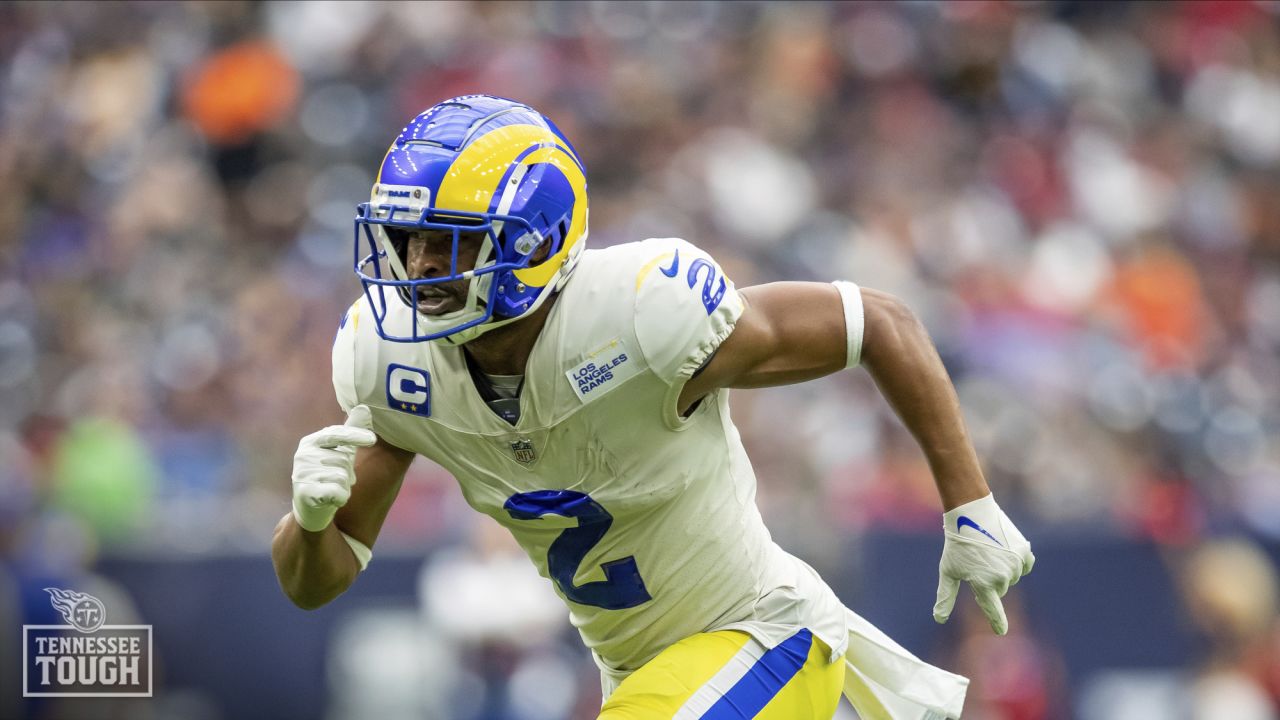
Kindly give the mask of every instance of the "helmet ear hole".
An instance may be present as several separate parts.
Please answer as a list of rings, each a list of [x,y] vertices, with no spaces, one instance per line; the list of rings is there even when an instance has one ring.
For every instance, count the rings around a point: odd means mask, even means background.
[[[568,225],[568,220],[562,220],[550,228],[546,240],[531,259],[530,265],[542,263],[548,258],[557,253],[563,246],[564,241],[567,235]]]
[[[567,234],[568,224],[566,220],[562,220],[551,228],[546,239],[533,260],[536,264],[543,262],[553,255],[559,252],[563,245]]]
[[[553,229],[552,236],[548,239],[551,241],[546,244],[547,250],[547,256],[557,253],[562,249],[567,238],[569,227],[569,222],[568,218],[563,218]]]

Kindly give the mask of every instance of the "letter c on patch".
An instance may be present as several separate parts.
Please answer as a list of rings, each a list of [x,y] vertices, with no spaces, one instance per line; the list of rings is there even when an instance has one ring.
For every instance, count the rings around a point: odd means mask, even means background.
[[[388,365],[386,380],[387,405],[391,409],[426,417],[430,415],[430,373],[424,370],[392,363]]]

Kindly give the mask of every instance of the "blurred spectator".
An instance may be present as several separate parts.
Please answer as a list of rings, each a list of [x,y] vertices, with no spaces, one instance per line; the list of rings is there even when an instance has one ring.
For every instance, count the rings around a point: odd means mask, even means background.
[[[954,667],[971,681],[966,700],[964,718],[975,720],[1051,720],[1067,717],[1062,662],[1052,649],[1030,631],[1020,596],[1015,593],[1005,597],[1004,607],[1009,618],[1010,632],[1004,638],[992,635],[988,621],[975,604],[965,603],[961,615],[961,639],[958,644]]]
[[[1280,674],[1275,649],[1280,633],[1280,586],[1275,569],[1257,547],[1245,541],[1220,540],[1205,544],[1192,554],[1183,572],[1185,599],[1194,621],[1207,640],[1206,656],[1190,689],[1192,716],[1195,720],[1272,720],[1280,716],[1280,700],[1266,684]]]
[[[1280,199],[1280,17],[1269,2],[1099,3],[317,3],[12,3],[0,6],[0,453],[0,546],[8,562],[29,551],[49,522],[74,522],[86,545],[176,552],[263,551],[268,530],[287,506],[289,463],[297,438],[339,416],[326,382],[333,329],[359,289],[350,272],[351,208],[368,194],[375,163],[405,119],[440,99],[468,92],[502,93],[538,105],[573,138],[591,177],[593,246],[678,234],[714,252],[739,285],[782,279],[849,279],[903,296],[930,328],[955,380],[992,486],[1029,531],[1085,527],[1193,549],[1207,533],[1248,531],[1280,539]],[[734,410],[759,474],[761,506],[782,545],[833,563],[831,534],[935,527],[937,506],[927,465],[864,375],[846,374],[814,384],[734,396]],[[380,554],[466,536],[472,523],[438,469],[416,469],[389,521]],[[1204,697],[1244,697],[1231,687],[1208,685]],[[1280,693],[1274,664],[1258,686]],[[52,538],[47,556],[76,543]],[[1017,643],[1037,663],[1035,643]]]
[[[254,42],[240,44],[224,49],[208,58],[192,72],[183,95],[183,103],[186,114],[195,124],[202,134],[217,143],[227,145],[239,144],[268,129],[288,116],[297,97],[299,80],[296,71],[270,43]]]
[[[541,105],[566,126],[591,168],[595,244],[681,233],[714,250],[741,282],[845,276],[904,295],[934,331],[969,405],[974,431],[997,488],[1052,523],[1109,516],[1120,526],[1130,489],[1153,469],[1184,477],[1213,518],[1280,534],[1261,507],[1280,509],[1267,481],[1280,476],[1280,461],[1263,441],[1280,424],[1280,332],[1267,308],[1280,299],[1273,175],[1280,157],[1265,109],[1277,91],[1276,26],[1257,4],[1211,14],[1199,4],[1122,6],[872,5],[479,5],[446,3],[397,12],[384,5],[344,6],[340,23],[324,4],[10,7],[0,53],[7,61],[0,143],[0,231],[1,393],[8,428],[41,411],[77,429],[84,396],[127,384],[106,410],[137,429],[159,469],[157,501],[178,509],[195,492],[260,509],[283,496],[289,450],[296,437],[336,411],[314,382],[326,376],[330,327],[357,291],[347,272],[351,206],[367,193],[374,161],[404,117],[447,94],[476,90],[513,93]],[[805,491],[880,506],[914,452],[891,453],[902,431],[861,379],[835,381],[886,421],[847,426],[860,440],[826,449],[822,433],[796,436],[786,452],[816,480]],[[790,410],[815,428],[831,409],[798,388],[773,391],[758,402]],[[1115,479],[1103,486],[1065,475],[1080,444],[1113,461]],[[476,54],[481,37],[519,37],[501,52]],[[769,422],[747,425],[747,444],[766,448]],[[892,523],[902,514],[889,508],[865,520]],[[127,23],[141,33],[95,32]],[[779,473],[761,472],[767,496]],[[202,543],[226,543],[210,530]]]
[[[148,451],[131,427],[103,418],[78,419],[59,440],[51,470],[55,503],[83,519],[91,530],[105,542],[111,542],[139,531],[151,515],[156,469]]]

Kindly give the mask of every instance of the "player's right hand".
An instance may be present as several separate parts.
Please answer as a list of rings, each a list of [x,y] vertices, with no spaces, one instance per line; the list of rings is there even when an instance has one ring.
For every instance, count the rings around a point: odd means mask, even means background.
[[[356,448],[374,446],[377,438],[371,427],[371,412],[366,405],[358,405],[350,411],[345,425],[329,426],[302,438],[295,454],[292,475],[292,496],[293,514],[297,522],[303,529],[314,532],[322,530],[331,523],[338,509],[347,503],[356,479],[354,469]]]

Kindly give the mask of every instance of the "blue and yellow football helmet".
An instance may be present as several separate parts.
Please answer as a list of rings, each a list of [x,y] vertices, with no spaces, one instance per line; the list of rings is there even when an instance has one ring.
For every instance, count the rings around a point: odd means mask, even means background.
[[[530,107],[511,100],[484,95],[467,95],[444,101],[419,114],[399,134],[384,158],[369,201],[358,206],[355,222],[355,269],[372,307],[379,335],[389,341],[410,342],[437,340],[460,344],[533,312],[566,281],[584,247],[587,235],[588,201],[584,169],[571,144],[551,121]],[[419,229],[453,232],[452,259],[448,274],[418,279],[409,278],[404,242],[394,238]],[[464,308],[437,316],[416,311],[421,288],[470,278]],[[407,305],[414,319],[407,332],[393,333],[402,323],[388,323],[388,290]],[[474,268],[458,269],[458,248],[463,236],[484,235]],[[546,258],[533,265],[532,259],[549,243]]]

